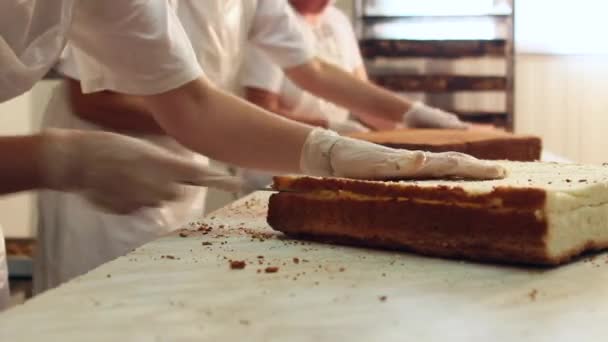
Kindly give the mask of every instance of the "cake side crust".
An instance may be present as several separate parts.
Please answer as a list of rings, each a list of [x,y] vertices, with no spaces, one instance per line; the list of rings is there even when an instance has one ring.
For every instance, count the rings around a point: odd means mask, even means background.
[[[546,251],[547,222],[533,212],[520,210],[496,211],[474,208],[466,208],[447,205],[423,204],[406,201],[366,201],[338,198],[331,200],[317,200],[297,194],[281,193],[271,195],[269,206],[268,222],[272,228],[287,234],[328,241],[374,247],[413,251],[424,255],[496,262],[547,265],[555,264],[560,261],[549,258]]]
[[[420,150],[432,152],[445,152],[452,151],[470,154],[480,159],[522,161],[535,161],[540,160],[542,149],[542,141],[539,137],[527,135],[516,135],[504,132],[483,131],[442,130],[426,129],[406,130],[360,133],[351,134],[351,137],[390,147],[412,150]]]

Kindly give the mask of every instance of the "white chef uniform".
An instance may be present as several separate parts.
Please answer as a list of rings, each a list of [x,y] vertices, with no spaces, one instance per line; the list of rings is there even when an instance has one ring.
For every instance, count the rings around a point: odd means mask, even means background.
[[[40,212],[39,227],[39,253],[36,259],[35,274],[35,291],[39,292],[55,286],[87,271],[167,232],[173,230],[202,215],[204,207],[205,189],[191,188],[184,190],[185,196],[178,202],[169,203],[160,208],[141,210],[135,214],[126,216],[114,215],[100,211],[78,195],[49,191],[44,192],[39,199]],[[286,67],[303,63],[313,57],[313,51],[308,45],[293,13],[286,2],[271,0],[235,0],[213,1],[181,0],[173,3],[190,40],[198,59],[210,80],[223,89],[236,92],[238,87],[237,77],[244,55],[245,42],[249,40],[262,49],[277,63]],[[65,87],[59,87],[50,101],[44,121],[44,126],[96,130],[103,129],[74,115],[69,107]],[[75,51],[71,51],[58,69],[64,74],[75,79],[88,79],[89,65],[97,65],[96,61]],[[138,136],[182,155],[200,159],[205,158],[189,151],[169,137]],[[104,83],[111,84],[118,82],[110,77],[104,77]],[[122,29],[127,33],[132,29],[125,24]],[[94,84],[95,89],[104,89],[103,85]]]

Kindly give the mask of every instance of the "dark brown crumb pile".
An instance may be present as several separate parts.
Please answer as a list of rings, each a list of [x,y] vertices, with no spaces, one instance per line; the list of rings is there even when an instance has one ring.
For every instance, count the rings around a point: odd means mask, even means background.
[[[232,260],[230,262],[230,268],[233,269],[244,269],[246,265],[246,261]]]
[[[280,267],[272,266],[268,266],[270,267],[266,267],[264,271],[266,272],[264,273],[274,273],[278,272],[279,268]]]
[[[535,301],[538,293],[538,290],[536,289],[532,289],[529,293],[528,295],[531,301]]]

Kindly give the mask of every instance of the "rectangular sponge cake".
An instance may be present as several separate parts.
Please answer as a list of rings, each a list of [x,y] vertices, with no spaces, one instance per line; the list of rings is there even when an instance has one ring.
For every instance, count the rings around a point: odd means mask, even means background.
[[[403,130],[385,131],[358,133],[351,134],[351,137],[368,141],[389,147],[436,152],[456,151],[469,154],[481,159],[521,161],[538,161],[541,155],[542,143],[539,137],[527,135],[517,135],[496,130],[454,130],[432,129],[405,129]]]
[[[545,265],[555,265],[563,263],[584,252],[608,247],[608,167],[602,166],[547,163],[528,163],[501,161],[509,173],[507,179],[486,181],[442,180],[424,180],[391,182],[290,176],[274,177],[274,189],[286,191],[271,195],[267,221],[272,228],[290,235],[333,242],[412,251],[431,256],[460,258],[483,261]]]

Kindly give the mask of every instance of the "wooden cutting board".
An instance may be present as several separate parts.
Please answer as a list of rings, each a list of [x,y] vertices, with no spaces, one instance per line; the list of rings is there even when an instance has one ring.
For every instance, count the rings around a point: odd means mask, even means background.
[[[272,232],[265,222],[267,195],[258,193],[210,215],[200,222],[213,229],[176,233],[156,240],[71,282],[0,315],[0,341],[37,341],[41,339],[70,341],[421,341],[604,341],[608,333],[608,255],[602,254],[554,269],[520,268],[479,264],[422,257],[410,254],[292,241]],[[227,259],[247,262],[244,269],[232,270]],[[266,267],[278,267],[277,273],[265,273]]]

